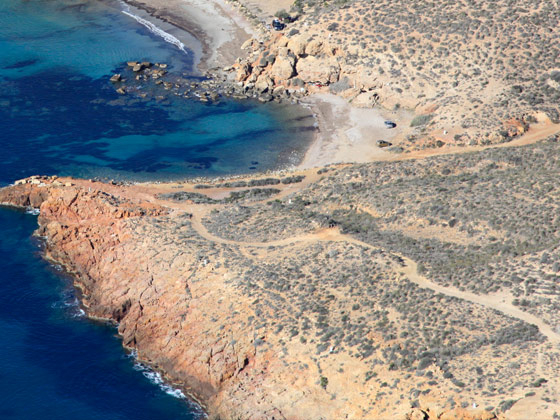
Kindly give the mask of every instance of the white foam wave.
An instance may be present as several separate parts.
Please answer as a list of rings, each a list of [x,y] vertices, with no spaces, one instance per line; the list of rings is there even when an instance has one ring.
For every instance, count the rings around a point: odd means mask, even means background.
[[[76,308],[76,310],[71,313],[71,316],[74,318],[82,318],[86,316],[86,314],[84,310],[80,308]]]
[[[79,306],[79,302],[77,298],[75,297],[70,300],[64,301],[63,303],[65,307],[77,307]]]
[[[68,292],[63,294],[63,300],[51,304],[52,309],[65,309],[70,317],[75,318],[80,318],[85,317],[86,313],[80,306],[79,300]]]
[[[34,215],[38,215],[40,214],[40,210],[35,208],[29,207],[27,207],[25,213],[28,214]]]
[[[127,358],[131,358],[135,360],[133,367],[133,369],[140,372],[153,384],[157,386],[167,394],[176,398],[185,400],[189,405],[191,413],[195,414],[197,419],[207,419],[208,417],[200,405],[188,398],[186,396],[182,391],[165,383],[161,375],[143,364],[136,361],[137,357],[137,351],[133,348],[126,356]]]
[[[128,16],[136,20],[136,21],[144,26],[153,33],[162,38],[167,42],[174,45],[182,51],[187,53],[184,44],[178,39],[172,35],[162,30],[152,23],[126,10],[121,11]]]
[[[174,388],[168,384],[165,383],[162,377],[159,373],[152,370],[145,366],[140,363],[135,363],[133,368],[138,371],[139,371],[152,383],[157,386],[166,393],[176,398],[182,399],[186,399],[185,394],[181,390]]]

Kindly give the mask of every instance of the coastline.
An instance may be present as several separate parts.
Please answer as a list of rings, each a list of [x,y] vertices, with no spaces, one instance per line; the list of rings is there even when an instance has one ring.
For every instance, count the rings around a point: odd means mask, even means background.
[[[138,349],[134,346],[126,345],[122,340],[123,337],[119,334],[123,349],[134,359],[135,363],[141,366],[147,371],[159,376],[161,383],[156,382],[149,378],[150,381],[175,398],[186,400],[189,408],[199,414],[202,418],[207,418],[209,413],[203,400],[194,390],[182,383],[178,383],[165,371],[138,356]],[[88,290],[81,277],[81,273],[73,269],[72,263],[61,258],[58,258],[48,251],[48,238],[40,235],[35,231],[33,235],[43,242],[44,250],[42,254],[42,258],[51,265],[60,267],[63,274],[72,280],[72,285],[76,291],[76,297],[78,301],[78,306],[89,320],[111,325],[118,333],[119,324],[115,319],[109,316],[101,316],[94,313],[86,301]],[[16,205],[0,203],[0,207],[5,207],[22,210],[28,210],[29,206]],[[170,388],[169,392],[164,388]]]
[[[133,7],[144,11],[151,17],[168,23],[192,35],[201,45],[200,49],[196,51],[195,68],[203,74],[213,68],[221,68],[231,64],[240,56],[242,44],[256,33],[248,22],[241,15],[236,13],[235,9],[221,0],[213,0],[208,2],[197,0],[190,0],[186,1],[180,0],[122,0],[127,4]]]
[[[407,259],[404,267],[375,245],[369,245],[334,228],[324,229],[308,226],[302,232],[294,225],[286,237],[282,234],[262,238],[255,232],[253,239],[216,233],[207,217],[215,210],[226,213],[232,204],[195,204],[189,200],[177,201],[170,197],[178,191],[179,184],[122,185],[67,178],[36,177],[0,191],[0,202],[40,208],[38,233],[46,239],[45,256],[65,267],[75,280],[75,286],[83,291],[82,301],[88,317],[116,323],[124,348],[137,349],[138,361],[148,366],[201,405],[211,418],[275,418],[298,419],[317,418],[326,414],[328,418],[379,418],[386,408],[388,418],[408,418],[412,409],[405,401],[387,406],[370,406],[367,413],[362,410],[379,390],[379,381],[362,381],[371,366],[343,351],[331,351],[317,358],[315,347],[289,338],[288,332],[251,323],[260,313],[258,300],[241,287],[244,275],[243,261],[249,258],[257,268],[262,266],[264,255],[282,262],[286,257],[324,245],[340,251],[364,253],[365,260],[377,259],[396,273],[401,273],[424,287],[455,296],[456,289],[438,286],[417,275],[416,263]],[[291,197],[325,184],[325,180],[344,170],[339,167],[324,175],[308,169],[302,183],[277,186],[281,190],[273,197],[285,202]],[[446,398],[436,393],[420,403],[457,415],[450,407],[441,408]],[[224,190],[236,191],[236,187],[215,186],[202,192],[215,200],[223,197]],[[452,388],[439,369],[434,374],[445,390]],[[389,369],[378,374],[388,381],[401,376]],[[180,184],[179,191],[199,192],[195,185]],[[328,377],[328,387],[321,385],[320,377]],[[296,303],[284,293],[279,292],[291,305]],[[241,204],[250,207],[259,203],[247,201]],[[332,400],[331,394],[345,396]]]
[[[386,119],[394,119],[405,112],[383,111],[379,107],[369,108],[359,108],[352,105],[346,98],[330,93],[315,93],[300,99],[297,103],[309,109],[313,114],[316,121],[317,130],[302,159],[293,169],[300,170],[340,163],[361,163],[375,161],[393,160],[399,155],[376,146],[377,139],[391,141],[400,134],[400,129],[388,130],[382,122]],[[184,41],[195,54],[195,68],[204,73],[212,69],[221,69],[232,65],[243,53],[241,47],[245,41],[256,36],[257,30],[230,4],[222,0],[213,0],[209,2],[202,2],[198,0],[173,0],[169,2],[162,0],[122,0],[128,5],[148,15],[140,17],[168,23],[193,37]],[[407,123],[411,116],[406,115],[403,120]]]
[[[74,237],[72,238],[63,231],[69,226],[64,226],[64,218],[68,217],[70,220],[70,226],[75,222],[75,218],[85,218],[88,223],[90,215],[82,206],[83,214],[78,211],[74,214],[71,205],[79,205],[80,200],[71,203],[67,205],[66,200],[66,195],[62,195],[58,197],[59,204],[54,204],[55,200],[51,200],[47,207],[51,214],[51,220],[44,219],[41,229],[46,229],[47,223],[52,227],[51,236],[59,235],[52,246],[51,250],[56,248],[59,245],[67,246],[66,240],[83,245],[85,250],[84,254],[89,254],[89,258],[85,258],[80,252],[73,253],[71,249],[58,249],[59,254],[56,255],[50,254],[46,250],[43,256],[47,259],[63,266],[74,279],[74,286],[84,294],[80,299],[81,303],[87,311],[87,316],[92,319],[96,319],[114,324],[117,326],[122,342],[123,347],[127,349],[136,349],[141,348],[136,341],[138,337],[145,339],[143,345],[149,348],[152,353],[146,353],[141,351],[136,360],[140,363],[148,366],[163,377],[166,382],[174,386],[178,386],[190,399],[198,403],[206,413],[213,415],[220,414],[227,412],[233,416],[233,413],[237,414],[237,411],[228,411],[230,407],[228,399],[233,395],[237,396],[232,389],[221,389],[222,380],[222,376],[212,377],[211,372],[211,365],[213,358],[221,357],[229,351],[229,345],[232,349],[230,354],[225,358],[224,365],[219,365],[225,373],[225,381],[232,377],[234,383],[237,381],[244,385],[254,386],[256,390],[260,392],[260,384],[257,380],[264,380],[257,371],[264,370],[269,366],[261,361],[257,362],[257,346],[255,336],[253,338],[254,341],[244,342],[240,343],[241,348],[247,350],[246,352],[237,352],[238,346],[231,343],[248,339],[242,333],[235,330],[235,327],[231,327],[231,331],[235,331],[235,335],[236,340],[233,339],[234,333],[231,333],[231,341],[229,335],[221,333],[221,329],[213,325],[215,321],[210,322],[210,315],[206,321],[205,330],[196,330],[196,327],[187,327],[192,336],[187,335],[186,337],[191,338],[197,332],[210,335],[215,342],[203,342],[203,339],[198,342],[188,342],[184,343],[183,350],[189,354],[185,355],[176,351],[171,351],[169,354],[179,359],[179,363],[171,358],[167,359],[158,359],[153,356],[158,355],[158,351],[166,349],[168,344],[177,341],[185,339],[185,336],[180,336],[181,332],[177,332],[183,328],[183,323],[181,322],[178,329],[174,330],[175,326],[173,317],[167,318],[170,324],[166,325],[163,321],[159,326],[162,328],[169,328],[165,330],[166,336],[161,335],[162,331],[146,325],[153,322],[153,319],[148,316],[147,321],[138,322],[143,316],[144,307],[152,305],[156,302],[156,308],[154,314],[158,315],[157,309],[159,296],[157,290],[161,291],[161,286],[168,285],[171,290],[170,294],[173,293],[185,292],[185,290],[189,293],[201,293],[186,303],[188,311],[191,300],[194,304],[195,314],[194,319],[187,320],[186,324],[194,324],[199,322],[206,315],[202,310],[208,307],[208,311],[215,315],[217,311],[223,310],[229,313],[234,313],[238,311],[232,309],[234,304],[239,304],[235,301],[226,299],[226,303],[230,304],[230,306],[222,305],[222,297],[209,299],[203,302],[202,297],[206,299],[206,295],[210,295],[213,293],[220,295],[222,288],[226,290],[231,287],[230,282],[226,275],[234,276],[237,274],[232,270],[233,275],[218,265],[211,266],[215,263],[213,260],[210,264],[211,270],[206,267],[206,254],[203,253],[209,251],[202,245],[200,254],[191,260],[185,259],[190,265],[189,270],[194,267],[194,271],[186,273],[186,268],[179,268],[175,265],[171,271],[177,270],[177,278],[170,276],[167,272],[167,268],[163,269],[160,272],[154,271],[163,277],[154,279],[153,274],[151,280],[138,275],[138,279],[141,286],[147,288],[139,294],[130,293],[131,298],[129,298],[129,290],[125,291],[127,283],[122,286],[114,283],[119,283],[119,278],[122,280],[128,277],[132,279],[136,278],[133,271],[138,269],[134,267],[124,270],[119,267],[115,267],[113,272],[109,270],[110,260],[118,262],[118,258],[126,258],[130,257],[132,261],[137,261],[144,264],[148,267],[147,272],[155,273],[151,269],[157,265],[155,261],[149,259],[153,256],[145,256],[136,249],[137,253],[126,253],[129,251],[134,251],[136,244],[132,243],[141,239],[144,232],[140,234],[136,232],[139,236],[132,236],[132,229],[124,223],[120,223],[135,217],[134,210],[127,209],[126,200],[135,201],[144,205],[148,202],[155,207],[159,206],[174,213],[173,218],[180,214],[187,215],[192,211],[195,216],[194,221],[190,221],[191,224],[198,223],[203,226],[200,222],[208,213],[210,208],[202,210],[194,210],[195,207],[188,204],[182,204],[172,203],[174,204],[165,203],[152,191],[150,191],[150,183],[141,183],[133,185],[131,188],[125,188],[118,185],[114,186],[95,183],[84,180],[80,180],[76,183],[85,191],[89,188],[89,193],[91,193],[92,188],[109,193],[124,199],[125,202],[124,207],[120,205],[111,210],[111,212],[105,213],[101,212],[102,221],[101,228],[94,226],[91,231],[85,231],[85,237],[80,238]],[[304,106],[308,107],[313,112],[316,123],[318,129],[314,138],[309,145],[301,162],[292,169],[297,171],[306,170],[306,175],[307,179],[302,183],[284,188],[281,193],[275,196],[277,202],[286,197],[294,191],[299,190],[310,185],[312,180],[314,182],[323,178],[313,168],[321,167],[329,164],[348,163],[359,163],[377,161],[389,161],[409,159],[426,157],[431,155],[440,154],[463,153],[471,151],[480,151],[488,147],[477,146],[461,148],[453,148],[433,149],[427,150],[423,153],[394,153],[386,149],[381,149],[376,146],[376,141],[381,139],[390,141],[402,134],[400,130],[400,126],[405,126],[408,116],[404,115],[404,111],[390,111],[377,108],[356,108],[344,98],[331,94],[313,94],[302,99],[299,103]],[[230,64],[227,60],[224,54],[219,53],[219,49],[229,53],[229,48],[230,44],[221,37],[215,38],[205,35],[202,27],[211,25],[212,19],[212,14],[206,14],[207,20],[200,24],[189,22],[187,17],[177,18],[178,20],[184,19],[185,23],[180,29],[194,35],[200,32],[199,36],[205,39],[200,42],[200,50],[194,54],[197,58],[194,65],[199,67],[203,71],[211,69],[210,62],[214,66],[218,66]],[[305,394],[295,396],[291,395],[292,400],[285,396],[279,397],[279,394],[286,392],[288,396],[293,389],[288,391],[282,388],[277,396],[276,391],[281,387],[285,387],[290,388],[291,385],[296,384],[296,380],[290,374],[296,375],[296,373],[283,373],[284,376],[279,378],[283,379],[287,378],[294,381],[285,380],[269,383],[267,383],[268,387],[264,387],[265,390],[262,394],[266,395],[267,399],[262,396],[264,402],[269,404],[274,410],[276,403],[275,398],[278,398],[279,408],[281,403],[299,401]],[[162,183],[160,194],[164,191],[167,193],[177,192],[176,188],[196,193],[198,191],[194,185],[194,181],[192,179],[186,182],[178,182],[174,185]],[[208,366],[208,375],[214,382],[210,381],[204,382],[195,377],[186,377],[183,373],[191,368],[198,374],[197,368],[192,368],[197,362],[203,367]],[[537,141],[543,133],[535,133],[531,127],[526,135],[511,143],[489,147],[506,147],[515,146],[517,141],[521,144],[529,144]],[[89,299],[91,298],[91,294],[89,290],[103,289],[104,288],[113,288],[110,294],[103,296],[103,305],[98,307],[90,305]],[[298,382],[296,387],[298,391],[311,389],[309,398],[312,402],[313,398],[319,399],[323,397],[317,395],[324,390],[319,389],[318,383],[312,384],[316,387],[314,389],[309,383],[305,384]],[[104,231],[103,223],[110,222],[114,217],[116,226],[121,226],[123,230],[116,233],[118,240],[115,244],[110,237],[113,227]],[[342,391],[346,388],[342,386],[335,388],[337,385],[333,378],[336,372],[335,365],[327,365],[328,376],[331,381],[329,386]],[[160,12],[154,7],[151,12],[146,9],[141,9],[154,18],[162,21],[167,22],[171,25],[176,25],[167,19],[166,14],[163,14],[164,18],[157,16]],[[552,126],[548,123],[539,123],[536,128],[549,130],[551,134],[557,132],[560,126]],[[388,130],[383,123],[385,119],[389,119],[400,122],[398,128],[394,130]],[[249,245],[245,253],[247,257],[256,256],[259,252],[259,245]],[[218,248],[220,244],[232,246],[235,245],[233,240],[228,239],[224,236],[223,242],[215,238],[214,245]],[[329,239],[327,231],[326,237],[321,237],[320,241],[332,240],[333,243],[341,243],[341,237],[331,232],[332,237]],[[209,195],[211,198],[220,199],[225,197],[225,193],[215,188]],[[235,175],[231,178],[239,178],[256,177],[265,176],[260,172],[247,175]],[[145,251],[155,249],[159,252],[158,246],[163,244],[154,242],[151,244],[145,242],[141,245],[155,245],[145,248]],[[301,236],[301,240],[296,231],[293,237],[295,238],[294,243],[301,241],[303,244],[310,236]],[[311,378],[323,378],[323,373],[319,367],[317,372],[313,371]],[[169,5],[163,0],[141,0],[145,3],[163,3],[163,7]],[[280,360],[266,354],[264,357],[267,363],[271,361],[276,362],[280,365]],[[196,354],[197,359],[191,364],[186,364],[185,359],[193,356],[191,355]],[[82,264],[82,268],[85,267],[91,271],[72,270],[72,267],[76,267],[76,264]],[[203,283],[209,278],[211,278],[210,285],[205,288],[200,284],[194,284],[195,281]],[[137,324],[146,329],[142,338],[142,331],[137,337]],[[242,398],[237,398],[232,404],[242,408]],[[246,305],[247,313],[251,315],[249,302],[242,301],[240,305]],[[103,275],[116,274],[115,278],[102,280]],[[320,405],[316,410],[310,409],[309,413],[316,414],[322,414],[320,411]],[[277,241],[282,246],[286,244],[272,236],[271,241],[276,244]],[[161,307],[159,317],[165,318],[165,308]],[[352,362],[341,358],[344,362],[349,364],[350,368],[346,371],[352,371],[354,366],[349,363]],[[122,323],[122,326],[120,323],[123,317],[136,318]],[[255,402],[251,398],[247,398],[247,406],[251,408],[251,403]],[[217,403],[214,397],[220,392],[223,393]],[[212,401],[212,411],[208,409],[208,404],[205,404],[206,401]],[[61,217],[63,222],[62,226],[54,226]],[[148,343],[152,333],[156,343]],[[132,311],[129,310],[127,302],[133,302]],[[239,384],[233,384],[225,382],[224,388]],[[218,5],[222,4],[220,0],[213,0],[213,4]],[[95,264],[105,264],[105,268],[97,268]],[[255,375],[256,380],[246,380],[251,375]],[[218,275],[223,276],[222,283],[217,279]],[[129,0],[129,4],[138,3],[136,0]],[[297,347],[299,343],[290,343],[290,346]],[[88,195],[84,192],[85,202],[89,199]],[[172,258],[169,263],[169,267],[175,263]],[[165,290],[163,293],[164,297],[170,298]],[[143,295],[146,290],[148,291],[147,295],[148,301]],[[196,0],[192,1],[187,1],[192,4],[196,3],[200,5]],[[416,268],[409,274],[416,275]],[[233,42],[237,44],[242,40],[240,38]],[[200,244],[193,242],[194,249]],[[211,344],[204,348],[200,343],[207,344]],[[357,246],[360,243],[348,241],[348,243],[353,243]],[[329,352],[329,357],[336,358],[336,353],[331,356]],[[237,309],[243,309],[243,306],[236,306]],[[247,321],[241,316],[238,320]],[[238,387],[244,391],[249,388]],[[357,407],[353,414],[359,413]],[[285,413],[278,411],[280,417]],[[206,13],[202,8],[200,13],[204,14]],[[344,384],[348,387],[352,387],[352,384]],[[374,217],[379,218],[380,216],[376,213]],[[94,197],[93,201],[99,199],[99,197]],[[176,283],[180,283],[180,287],[176,287]],[[254,346],[254,354],[250,351]],[[115,252],[114,249],[119,249],[119,253]],[[90,232],[93,232],[92,237],[89,237]],[[210,290],[213,285],[216,290]],[[280,168],[277,172],[284,172]],[[177,229],[184,227],[185,225],[177,227]],[[76,232],[84,226],[80,228],[76,227]],[[166,344],[158,347],[156,347],[162,343]],[[101,234],[96,236],[95,231]],[[315,232],[310,235],[315,235],[319,237]],[[152,293],[151,288],[157,291]],[[362,368],[359,365],[356,371]],[[159,183],[151,183],[153,189],[153,184],[160,184]],[[45,214],[40,214],[41,219]],[[181,11],[177,7],[176,12]],[[91,250],[87,247],[91,244]],[[266,339],[272,339],[272,337],[266,337]],[[239,394],[243,397],[243,391]],[[333,405],[340,402],[332,402]],[[277,415],[276,410],[272,414]],[[245,335],[249,336],[248,330]],[[181,2],[170,2],[176,4]],[[316,368],[310,363],[313,369]],[[217,194],[212,197],[212,193]],[[132,215],[126,213],[130,211]],[[205,238],[201,234],[200,238]],[[182,251],[179,255],[184,255]],[[196,276],[201,276],[198,280]],[[313,356],[309,359],[313,361]],[[270,356],[270,360],[265,358]],[[278,376],[273,379],[278,380]],[[190,388],[192,383],[194,388]],[[332,395],[337,395],[334,391]],[[290,419],[296,417],[286,417]],[[180,304],[185,303],[181,300]],[[200,393],[195,392],[199,389]],[[275,252],[270,251],[272,255]],[[411,264],[410,267],[416,267]],[[199,273],[195,275],[198,269]],[[275,348],[280,349],[278,345]],[[216,408],[220,409],[219,413]],[[39,188],[35,186],[31,188]],[[68,208],[64,208],[66,204]],[[231,264],[235,265],[235,261]],[[104,293],[98,291],[96,293]],[[195,310],[199,310],[198,314]],[[239,310],[243,314],[243,310]],[[284,342],[280,343],[284,346]],[[254,403],[253,407],[257,407]],[[243,414],[247,414],[246,410]],[[147,238],[150,235],[146,234]],[[168,245],[164,242],[163,245]],[[324,388],[327,388],[326,383]],[[212,10],[219,10],[215,8]],[[130,330],[134,327],[133,331]],[[290,199],[290,205],[292,204]],[[176,313],[171,315],[177,315]]]
[[[315,139],[310,145],[298,169],[306,169],[341,163],[361,163],[387,159],[395,155],[384,149],[376,147],[376,141],[381,139],[390,141],[398,135],[398,130],[389,130],[384,125],[385,118],[393,118],[392,113],[384,112],[377,108],[355,108],[345,99],[333,94],[313,94],[300,101],[301,104],[310,108],[315,116],[318,130]]]

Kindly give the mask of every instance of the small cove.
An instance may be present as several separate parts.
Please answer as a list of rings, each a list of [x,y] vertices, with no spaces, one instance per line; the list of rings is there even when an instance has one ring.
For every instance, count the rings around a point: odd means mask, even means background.
[[[118,95],[109,80],[113,73],[123,71],[127,60],[143,60],[166,63],[174,74],[197,78],[193,66],[196,56],[186,47],[182,50],[123,12],[125,5],[117,1],[39,0],[3,0],[0,8],[0,187],[33,174],[93,177],[131,181],[171,180],[202,176],[222,176],[282,168],[298,164],[313,136],[313,119],[308,111],[296,106],[222,100],[217,104],[208,104],[171,96],[159,101]],[[162,383],[158,376],[135,363],[124,351],[113,327],[87,320],[79,308],[70,280],[40,258],[40,241],[30,237],[36,226],[36,216],[0,207],[0,248],[2,280],[0,304],[2,401],[0,417],[7,419],[52,419],[71,418],[94,419],[189,419],[202,417],[199,410]]]

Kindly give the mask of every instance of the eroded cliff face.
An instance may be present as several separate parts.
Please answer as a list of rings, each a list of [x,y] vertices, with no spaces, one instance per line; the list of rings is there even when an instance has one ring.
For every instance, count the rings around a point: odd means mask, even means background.
[[[362,296],[375,275],[380,291],[402,282],[408,291],[430,301],[433,297],[401,277],[402,260],[379,249],[340,234],[336,229],[325,229],[306,223],[298,227],[289,220],[278,219],[283,229],[263,243],[251,233],[235,233],[236,226],[219,235],[209,218],[220,218],[220,212],[243,213],[240,207],[173,202],[141,187],[127,187],[80,180],[60,180],[38,177],[0,191],[0,203],[40,208],[38,235],[45,237],[46,257],[63,264],[74,277],[88,315],[116,322],[125,347],[137,349],[139,359],[162,371],[168,380],[197,398],[212,417],[224,419],[394,418],[399,419],[491,419],[497,416],[486,411],[458,409],[460,394],[446,394],[451,385],[443,367],[430,368],[431,384],[422,394],[416,379],[371,358],[395,346],[397,337],[388,338],[381,332],[367,329],[369,312],[377,322],[377,309],[385,310],[382,306],[360,307],[352,290]],[[473,322],[492,322],[500,329],[511,321],[450,299],[445,305],[458,313],[468,313]],[[347,350],[342,340],[324,350],[321,334],[340,335],[337,318],[343,317],[348,334],[373,346],[353,345]],[[349,271],[370,265],[363,285],[357,272],[349,280],[355,287],[338,290],[338,269],[347,280]],[[384,322],[393,322],[394,310],[384,312]],[[403,394],[417,389],[413,405]],[[277,222],[269,217],[263,236]],[[161,187],[171,193],[177,187]]]
[[[92,187],[55,185],[47,178],[37,184],[24,184],[0,191],[0,202],[18,206],[28,206],[40,209],[38,235],[44,237],[46,244],[46,257],[62,264],[75,276],[75,284],[82,290],[82,300],[89,316],[109,320],[118,324],[118,331],[126,347],[137,349],[139,359],[162,371],[174,383],[189,391],[202,402],[211,404],[216,399],[223,384],[247,369],[253,354],[252,338],[232,331],[237,338],[233,344],[230,334],[221,338],[211,334],[203,319],[206,313],[213,313],[221,294],[213,285],[211,270],[207,273],[192,254],[170,249],[165,236],[153,231],[146,232],[141,229],[142,224],[157,226],[164,223],[169,211],[157,205],[121,199]],[[195,275],[206,280],[198,282],[194,279]],[[164,255],[160,261],[158,255],[161,251]]]

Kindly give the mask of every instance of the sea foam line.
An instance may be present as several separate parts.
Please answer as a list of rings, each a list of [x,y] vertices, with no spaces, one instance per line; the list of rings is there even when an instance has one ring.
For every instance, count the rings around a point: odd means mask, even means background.
[[[34,215],[38,215],[40,214],[40,210],[32,207],[27,207],[25,213],[28,214]]]
[[[122,13],[136,20],[136,21],[144,26],[153,33],[160,37],[165,41],[176,46],[178,48],[185,53],[187,52],[183,43],[178,39],[172,35],[162,30],[152,23],[126,10],[122,10]]]
[[[206,419],[207,415],[206,414],[199,405],[192,401],[180,390],[166,383],[160,373],[153,370],[147,366],[137,361],[137,350],[132,350],[127,357],[133,358],[134,362],[133,369],[142,373],[142,375],[146,378],[153,384],[159,387],[165,393],[173,397],[184,400],[188,403],[190,410],[200,419]]]

